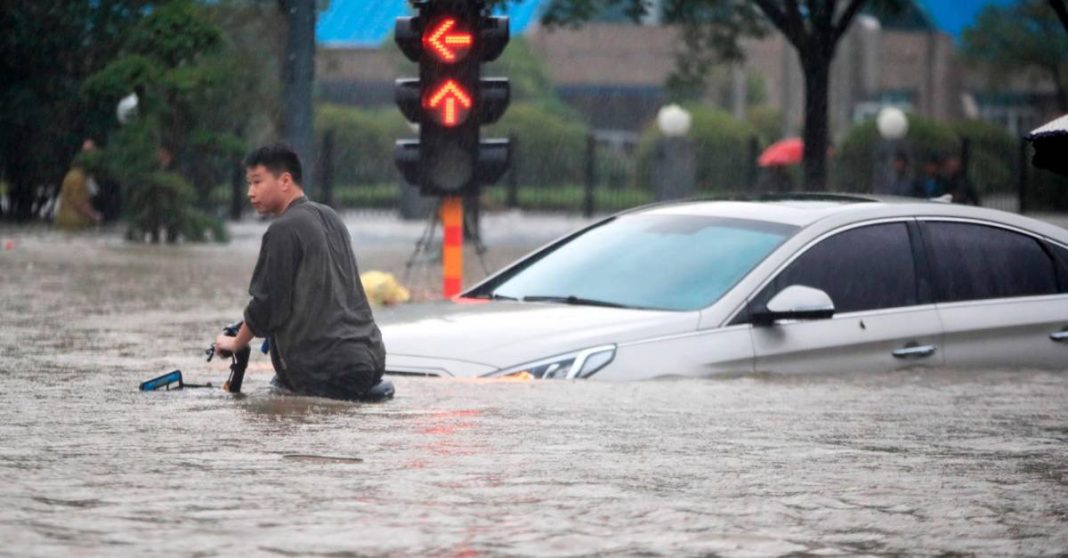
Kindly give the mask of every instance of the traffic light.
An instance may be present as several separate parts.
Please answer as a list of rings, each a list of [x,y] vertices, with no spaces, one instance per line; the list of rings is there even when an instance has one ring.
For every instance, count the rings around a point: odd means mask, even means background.
[[[481,78],[481,64],[497,59],[509,40],[507,17],[491,16],[482,2],[462,0],[425,0],[414,3],[418,15],[396,19],[395,40],[407,57],[419,64],[419,79],[397,79],[395,93],[397,105],[408,120],[419,125],[419,140],[397,140],[394,160],[408,183],[418,186],[424,195],[447,196],[476,193],[481,185],[495,182],[507,169],[510,159],[510,146],[507,140],[480,140],[480,126],[495,122],[505,112],[510,100],[510,86],[506,78]]]

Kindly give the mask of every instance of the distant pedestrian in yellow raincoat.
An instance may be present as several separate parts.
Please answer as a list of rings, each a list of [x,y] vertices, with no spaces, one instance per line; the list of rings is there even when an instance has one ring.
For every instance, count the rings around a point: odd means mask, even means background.
[[[92,207],[92,197],[96,188],[95,181],[84,167],[82,162],[76,157],[72,167],[64,177],[56,209],[54,224],[57,229],[72,231],[90,227],[101,222],[103,216]],[[95,145],[92,139],[87,139],[82,143],[82,154],[95,150]]]

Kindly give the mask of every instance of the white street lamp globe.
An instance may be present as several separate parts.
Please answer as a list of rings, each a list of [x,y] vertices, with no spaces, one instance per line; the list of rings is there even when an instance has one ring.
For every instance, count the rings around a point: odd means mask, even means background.
[[[671,104],[661,108],[658,113],[657,118],[657,123],[660,130],[665,136],[674,137],[683,136],[687,134],[691,128],[692,120],[690,113],[676,104]]]
[[[904,112],[900,108],[889,106],[881,109],[878,114],[876,119],[876,123],[878,131],[883,138],[890,140],[898,140],[904,137],[908,130],[908,121]]]
[[[139,101],[138,97],[136,93],[132,93],[121,99],[117,105],[116,113],[118,121],[123,125],[136,115]]]

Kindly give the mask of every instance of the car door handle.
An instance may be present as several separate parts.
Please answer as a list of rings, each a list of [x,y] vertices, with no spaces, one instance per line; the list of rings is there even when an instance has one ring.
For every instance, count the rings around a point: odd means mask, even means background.
[[[1068,341],[1068,330],[1063,330],[1061,331],[1053,332],[1049,334],[1050,339],[1056,342],[1063,342]]]
[[[927,357],[935,353],[936,349],[936,345],[924,345],[920,346],[910,346],[895,350],[891,354],[896,358],[904,359],[915,358],[920,358]]]

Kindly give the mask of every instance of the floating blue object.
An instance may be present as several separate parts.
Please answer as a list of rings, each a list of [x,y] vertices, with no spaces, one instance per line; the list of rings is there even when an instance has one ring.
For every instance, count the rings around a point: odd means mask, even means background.
[[[173,384],[178,384],[174,389],[179,389],[183,387],[183,380],[181,370],[175,370],[168,373],[141,383],[140,388],[141,391],[155,391],[161,389],[170,390]]]

